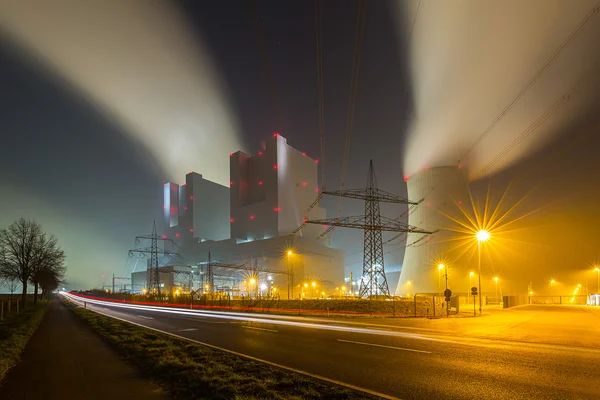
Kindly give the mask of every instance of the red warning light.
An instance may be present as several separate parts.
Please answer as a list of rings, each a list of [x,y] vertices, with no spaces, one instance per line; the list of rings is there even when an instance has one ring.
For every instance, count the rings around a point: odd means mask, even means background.
[[[302,152],[302,155],[305,156],[306,156],[306,152]]]
[[[234,218],[230,218],[229,222],[230,220],[230,223],[233,223],[235,221]]]
[[[429,171],[429,167],[427,167],[426,166],[425,171]]]
[[[458,204],[461,205],[462,205],[463,202],[462,201],[458,201]]]
[[[281,211],[281,208],[277,207],[273,209],[275,210],[273,211],[277,212]]]
[[[458,169],[462,169],[462,165],[459,164],[458,167]]]
[[[261,186],[264,184],[262,183],[264,182],[260,181],[257,183]]]
[[[279,137],[280,136],[279,132],[275,132],[273,135],[273,137]]]
[[[307,182],[302,182],[302,186],[306,187],[307,186]]]
[[[254,220],[255,218],[255,216],[254,215],[250,215],[250,220]]]
[[[230,185],[233,185],[235,183],[232,181],[230,181]]]
[[[278,165],[274,165],[273,168],[273,169],[277,169],[280,167]]]
[[[165,209],[167,209],[167,206],[165,205],[162,207]]]
[[[180,234],[178,233],[177,232],[175,236],[177,237],[180,237]]]
[[[319,192],[319,188],[315,188],[315,192],[319,193],[317,192]]]
[[[163,235],[163,239],[167,239],[167,236],[165,235]]]
[[[408,182],[409,178],[408,176],[405,176],[404,179],[405,182]]]
[[[234,156],[233,155],[233,153],[230,153],[230,157]]]
[[[195,198],[193,196],[189,196],[190,200],[191,199]]]
[[[431,205],[430,201],[429,203],[428,201],[426,205],[429,207]]]
[[[194,229],[192,228],[190,228],[190,232],[194,232]]]
[[[309,220],[305,217],[303,219],[304,224],[305,223]]]
[[[184,206],[184,210],[187,210],[189,208],[186,206]]]
[[[319,160],[315,160],[315,164],[318,164],[319,162]]]
[[[259,150],[258,155],[263,155],[263,153],[264,152],[260,151]]]
[[[324,225],[324,229],[329,229],[329,226],[328,225]]]

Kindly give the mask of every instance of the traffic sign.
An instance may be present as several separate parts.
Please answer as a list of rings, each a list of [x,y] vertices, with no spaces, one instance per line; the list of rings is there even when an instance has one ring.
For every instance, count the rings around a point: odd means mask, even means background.
[[[477,287],[472,287],[471,290],[471,295],[475,296],[475,294],[476,296],[478,291]]]
[[[446,299],[448,299],[452,296],[452,291],[450,289],[446,289],[444,292],[444,297],[445,295]],[[450,300],[446,300],[448,301]]]

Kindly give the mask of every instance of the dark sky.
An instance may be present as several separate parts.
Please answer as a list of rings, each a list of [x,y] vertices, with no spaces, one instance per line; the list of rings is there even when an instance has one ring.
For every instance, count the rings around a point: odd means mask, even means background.
[[[162,184],[167,178],[148,151],[78,94],[65,88],[60,78],[39,68],[3,37],[0,53],[0,130],[3,140],[0,168],[1,224],[5,226],[20,216],[36,218],[58,236],[68,253],[69,279],[74,285],[100,285],[103,275],[122,274],[135,235],[149,233],[153,219],[161,220]],[[219,72],[226,84],[234,110],[241,123],[243,138],[248,151],[256,151],[261,140],[277,130],[294,146],[319,159],[316,46],[314,2],[262,2],[182,1],[179,5],[210,49]],[[371,2],[367,12],[348,175],[347,187],[364,187],[369,158],[375,158],[381,188],[400,193],[406,191],[400,176],[403,135],[411,98],[403,65],[387,2]],[[339,187],[350,83],[357,3],[345,1],[325,1],[322,5],[325,109],[326,185],[330,188]],[[335,236],[336,243],[361,240],[361,232],[339,232]],[[362,204],[344,202],[344,212],[361,213]],[[337,202],[324,202],[331,207],[337,209]]]
[[[73,287],[102,285],[102,275],[122,274],[135,235],[149,233],[154,219],[161,222],[162,184],[169,174],[156,164],[152,153],[75,91],[67,89],[60,78],[37,67],[2,36],[0,56],[0,225],[5,226],[20,216],[39,219],[47,230],[56,234],[68,253],[69,280]],[[250,152],[256,151],[261,140],[278,130],[291,145],[319,159],[315,10],[312,1],[269,1],[248,3],[235,1],[184,1],[177,3],[206,44],[228,92],[234,114],[239,121],[245,147]],[[510,200],[516,201],[533,187],[540,186],[526,201],[520,214],[546,207],[524,221],[513,248],[495,268],[506,276],[527,270],[525,279],[545,282],[551,274],[573,280],[572,271],[589,280],[588,265],[598,257],[600,215],[598,210],[600,167],[600,131],[590,128],[598,124],[598,109],[572,122],[556,143],[492,178],[492,197],[497,198],[512,181]],[[369,159],[374,158],[380,188],[406,196],[402,169],[405,137],[413,103],[407,56],[391,14],[397,12],[390,1],[371,1],[368,5],[346,188],[364,187]],[[322,1],[325,116],[325,184],[330,189],[339,188],[350,82],[357,1]],[[333,245],[362,247],[361,232],[337,230],[333,235]],[[387,266],[402,263],[403,244],[386,247]],[[343,214],[362,214],[362,203],[344,202]],[[353,250],[348,252],[348,262],[356,266],[362,254]],[[324,201],[331,217],[336,216],[337,201]],[[473,185],[475,194],[485,191],[489,178]],[[390,217],[401,213],[403,209],[384,208]],[[572,139],[585,133],[581,141]]]

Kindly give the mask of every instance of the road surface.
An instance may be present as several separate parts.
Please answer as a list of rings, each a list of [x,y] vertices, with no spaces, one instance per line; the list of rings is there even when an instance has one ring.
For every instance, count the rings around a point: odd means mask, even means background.
[[[327,378],[356,386],[392,397],[408,399],[600,399],[600,349],[549,344],[510,342],[427,332],[423,333],[401,327],[364,325],[359,321],[345,321],[310,318],[176,309],[87,301],[87,308],[145,326]]]

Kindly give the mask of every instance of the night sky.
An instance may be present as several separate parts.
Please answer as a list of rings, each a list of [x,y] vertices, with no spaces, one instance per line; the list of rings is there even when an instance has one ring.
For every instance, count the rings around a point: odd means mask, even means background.
[[[0,162],[0,226],[5,226],[21,216],[38,219],[48,231],[56,234],[68,254],[68,284],[74,288],[101,285],[113,273],[122,274],[127,261],[127,250],[134,247],[133,236],[150,233],[153,220],[162,223],[162,184],[171,174],[159,165],[151,151],[78,92],[69,89],[58,75],[44,70],[3,35],[0,50],[0,132],[2,139]],[[258,151],[260,141],[277,131],[287,138],[289,145],[320,159],[317,90],[317,65],[315,43],[315,13],[313,1],[280,2],[182,1],[176,5],[184,13],[198,38],[202,39],[221,79],[241,133],[240,148],[251,153]],[[571,271],[585,275],[589,262],[600,261],[598,249],[600,214],[598,210],[600,167],[600,131],[592,129],[600,122],[597,107],[576,119],[550,144],[492,178],[492,196],[498,197],[512,181],[511,198],[519,199],[533,187],[540,186],[525,202],[521,214],[545,207],[520,223],[514,252],[493,267],[506,276],[530,266],[523,279],[540,281]],[[369,159],[374,159],[380,188],[405,196],[407,188],[403,180],[404,146],[413,109],[413,102],[407,55],[393,15],[397,7],[389,1],[371,1],[368,5],[346,188],[364,187]],[[339,188],[348,103],[357,5],[355,1],[322,1],[325,116],[325,184],[329,190]],[[362,245],[361,231],[335,231],[332,244],[344,247]],[[386,248],[387,266],[402,263],[403,243]],[[343,213],[361,214],[363,205],[357,202],[344,202]],[[473,184],[474,194],[485,192],[489,177]],[[337,201],[324,201],[331,217],[336,216]],[[362,256],[357,253],[347,260],[355,266]],[[393,217],[404,210],[384,208]],[[201,159],[195,172],[203,173]],[[522,171],[532,171],[526,178]]]

